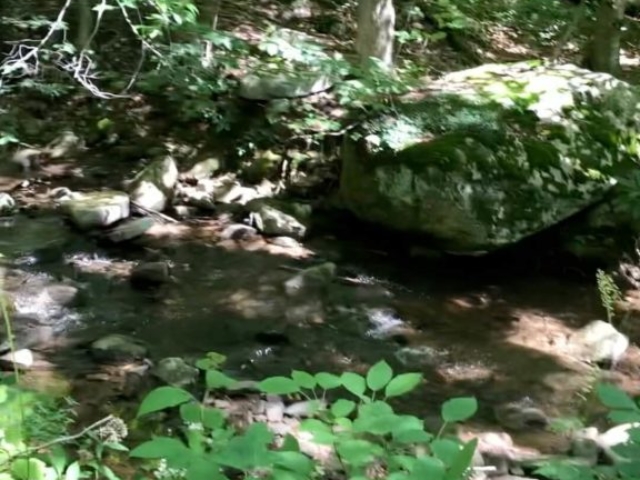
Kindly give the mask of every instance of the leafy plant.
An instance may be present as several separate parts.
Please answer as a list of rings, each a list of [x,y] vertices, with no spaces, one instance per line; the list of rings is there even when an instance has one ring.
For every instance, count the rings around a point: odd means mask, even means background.
[[[597,285],[601,302],[607,314],[607,322],[612,323],[615,313],[615,303],[621,300],[622,298],[621,292],[610,275],[599,269],[596,274]]]
[[[387,362],[381,361],[371,367],[365,376],[348,371],[339,376],[324,372],[313,374],[302,371],[293,371],[290,376],[269,377],[258,384],[260,392],[275,395],[299,395],[307,399],[310,417],[301,422],[300,429],[312,435],[314,442],[330,446],[349,479],[379,478],[415,479],[422,478],[452,480],[465,478],[476,446],[475,442],[464,443],[426,431],[422,420],[414,416],[397,414],[387,400],[410,393],[422,382],[422,376],[416,373],[395,374]],[[239,471],[247,478],[307,479],[320,467],[300,451],[296,438],[288,435],[280,445],[275,447],[273,434],[264,423],[254,423],[242,432],[238,432],[226,422],[222,411],[196,399],[191,393],[179,388],[164,386],[151,391],[141,403],[138,412],[138,417],[170,409],[177,409],[183,424],[181,436],[157,436],[130,451],[133,458],[162,460],[161,473],[182,474],[192,480],[236,477],[232,472]],[[476,412],[477,404],[474,398],[455,398],[443,404],[441,414],[444,422],[443,431],[447,424],[466,420]],[[205,369],[207,399],[210,391],[231,386],[236,382],[218,369]],[[327,393],[338,389],[348,392],[352,398],[339,398],[329,403]]]

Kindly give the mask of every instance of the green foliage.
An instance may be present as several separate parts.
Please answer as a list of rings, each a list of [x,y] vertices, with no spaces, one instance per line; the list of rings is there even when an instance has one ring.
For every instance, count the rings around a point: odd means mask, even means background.
[[[339,376],[324,372],[313,375],[303,371],[293,371],[290,375],[267,378],[258,384],[259,390],[266,394],[301,395],[310,402],[310,417],[301,422],[300,429],[312,435],[316,443],[330,445],[335,451],[349,478],[366,478],[371,469],[380,469],[388,474],[388,478],[409,479],[427,478],[453,480],[466,478],[475,447],[475,442],[464,443],[427,432],[420,418],[396,413],[385,399],[409,393],[421,382],[421,375],[411,373],[396,375],[386,362],[381,361],[371,367],[364,376],[348,371]],[[301,452],[295,438],[289,437],[278,447],[274,446],[274,437],[265,424],[255,423],[240,433],[226,423],[223,412],[197,400],[189,392],[171,387],[161,387],[148,394],[141,404],[139,416],[176,407],[184,428],[177,436],[157,436],[139,445],[130,452],[133,458],[162,460],[157,476],[164,478],[183,475],[190,479],[230,478],[230,471],[242,471],[245,478],[307,479],[321,467]],[[444,423],[464,421],[475,413],[477,405],[473,398],[462,398],[449,400],[441,407]],[[218,370],[206,369],[206,378],[225,379],[224,383],[207,381],[207,390],[227,385],[230,378]],[[339,388],[351,394],[356,399],[340,398],[326,404],[327,391]],[[206,361],[200,366],[211,366]],[[429,453],[420,455],[421,449]]]
[[[615,313],[615,303],[621,300],[622,298],[621,292],[610,275],[599,269],[596,274],[597,285],[601,302],[606,312],[608,322],[612,323]]]

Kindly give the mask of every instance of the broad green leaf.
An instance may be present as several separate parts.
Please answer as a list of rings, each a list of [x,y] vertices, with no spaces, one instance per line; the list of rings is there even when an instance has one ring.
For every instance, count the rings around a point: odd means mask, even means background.
[[[340,377],[329,373],[322,372],[315,375],[315,378],[318,384],[322,389],[327,390],[335,389],[341,385]]]
[[[430,445],[432,451],[435,456],[447,466],[451,466],[454,462],[461,449],[461,446],[459,442],[449,439],[435,439]]]
[[[200,455],[193,458],[186,472],[186,480],[228,480],[220,471],[220,467],[210,456],[204,455]]]
[[[466,420],[471,417],[476,413],[478,407],[477,400],[473,397],[461,397],[457,398],[454,398],[447,401],[442,405],[441,411],[441,415],[444,421],[449,423],[456,422],[460,422]]]
[[[273,439],[273,433],[269,431],[268,427],[262,423],[252,423],[245,431],[243,435],[232,438],[222,450],[216,460],[220,463],[227,466],[243,470],[269,466],[270,452],[268,448]]]
[[[143,443],[132,450],[129,456],[133,458],[156,459],[165,459],[170,462],[183,459],[191,453],[184,443],[177,439],[169,437],[156,437],[151,440]]]
[[[412,480],[443,480],[445,475],[445,466],[436,458],[428,456],[424,456],[417,458],[409,477]]]
[[[338,399],[331,407],[331,412],[334,417],[346,417],[352,413],[356,406],[356,403],[350,400],[342,399]]]
[[[64,480],[79,480],[81,475],[81,473],[80,464],[76,461],[75,461],[67,467],[67,468],[64,475]]]
[[[628,410],[639,410],[636,404],[626,393],[616,386],[608,384],[598,384],[596,388],[597,393],[600,400],[605,406],[611,409]]]
[[[282,445],[280,448],[281,451],[299,451],[300,449],[299,443],[297,439],[293,435],[289,434],[288,434],[284,437]]]
[[[168,386],[164,386],[152,390],[144,399],[140,405],[137,415],[137,417],[141,417],[143,415],[160,411],[169,408],[174,407],[193,400],[195,398],[188,392],[179,388]]]
[[[99,473],[100,473],[102,478],[103,477],[107,479],[105,480],[121,480],[109,466],[102,464],[104,465],[100,465],[99,469]]]
[[[640,412],[627,410],[613,410],[608,413],[608,417],[612,422],[616,424],[633,423],[640,422]]]
[[[265,379],[258,384],[258,387],[262,392],[270,394],[283,395],[299,392],[300,389],[298,385],[293,379],[282,376],[278,376]]]
[[[322,444],[332,444],[336,437],[329,426],[321,421],[316,419],[306,419],[300,423],[299,431],[305,431],[312,434],[315,442]]]
[[[376,435],[384,435],[392,432],[398,422],[398,416],[394,413],[392,408],[386,403],[381,401],[378,401],[367,404],[361,405],[358,410],[358,416],[353,423],[353,430],[357,432],[368,433],[372,433]]]
[[[366,382],[368,387],[373,391],[378,391],[385,387],[393,377],[393,371],[389,365],[383,360],[382,360],[371,367],[367,373]]]
[[[11,475],[17,480],[47,480],[47,472],[48,468],[45,462],[36,458],[17,458],[11,465]]]
[[[363,466],[366,465],[372,461],[379,455],[383,453],[382,449],[380,446],[366,440],[358,439],[350,439],[338,442],[336,445],[336,450],[343,462],[348,464],[353,467]]]
[[[358,374],[351,372],[344,372],[340,378],[341,383],[344,388],[351,393],[358,397],[362,397],[366,389],[366,385],[364,377]]]
[[[433,435],[430,434],[423,430],[407,430],[395,431],[392,432],[394,441],[401,444],[428,443],[433,439]]]
[[[458,480],[465,478],[464,475],[471,465],[478,441],[476,438],[471,441],[466,443],[462,449],[458,453],[450,465],[446,475],[445,476],[445,480]]]
[[[237,383],[237,381],[229,377],[219,370],[212,370],[207,370],[205,376],[207,389],[211,390],[223,388],[224,389],[228,388]]]
[[[292,471],[302,475],[304,479],[312,472],[315,466],[313,461],[307,456],[299,452],[291,451],[280,451],[276,452],[273,452],[272,464],[277,467],[281,467]]]
[[[422,375],[418,373],[406,373],[397,376],[388,383],[385,388],[385,397],[387,398],[399,396],[403,395],[413,390],[422,380]]]
[[[300,388],[309,389],[313,389],[317,385],[317,381],[315,377],[306,372],[293,370],[291,376],[292,378]]]

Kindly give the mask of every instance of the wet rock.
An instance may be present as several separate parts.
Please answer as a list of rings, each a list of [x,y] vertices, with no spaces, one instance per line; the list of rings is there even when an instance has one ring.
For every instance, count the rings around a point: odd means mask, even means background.
[[[195,383],[199,376],[199,372],[197,368],[187,363],[184,359],[177,357],[169,357],[160,360],[151,372],[157,378],[170,385],[178,387],[186,387]]]
[[[170,267],[168,261],[156,261],[152,262],[141,262],[132,269],[130,279],[132,285],[139,288],[151,287],[160,285],[169,282],[171,278],[170,271]]]
[[[106,227],[128,217],[130,213],[130,202],[129,197],[125,192],[111,191],[102,191],[79,194],[75,197],[61,203],[61,208],[75,226],[83,230],[87,230]]]
[[[292,296],[296,296],[303,293],[308,293],[311,291],[318,291],[323,289],[335,279],[337,268],[335,263],[327,262],[322,264],[305,269],[288,280],[284,284],[284,288],[287,295]]]
[[[64,131],[46,146],[43,152],[51,159],[58,159],[71,157],[77,154],[84,146],[84,141],[71,130]]]
[[[572,456],[583,459],[590,465],[597,465],[601,450],[598,440],[599,435],[598,428],[590,427],[589,428],[581,429],[572,432],[570,452]]]
[[[509,430],[518,431],[529,431],[544,428],[549,425],[549,419],[541,409],[535,407],[529,397],[520,401],[508,403],[504,405],[497,406],[494,410],[496,418],[501,425]]]
[[[198,162],[186,173],[182,174],[182,178],[186,180],[197,180],[206,179],[212,177],[214,173],[218,171],[221,167],[221,161],[217,158],[212,157],[202,161]]]
[[[617,331],[615,327],[609,323],[601,320],[597,320],[590,323],[570,336],[568,340],[568,352],[584,360],[594,362],[605,362],[615,366],[624,355],[629,345],[629,340],[627,336]]]
[[[294,217],[276,208],[269,205],[265,199],[257,199],[247,204],[246,206],[250,213],[251,222],[258,230],[266,235],[273,236],[285,236],[300,239],[305,236],[307,228],[299,221]]]
[[[16,211],[16,203],[14,199],[7,193],[0,193],[0,216],[4,216],[12,214]]]
[[[290,237],[284,236],[280,236],[269,239],[269,242],[274,245],[284,248],[293,249],[301,247],[301,243],[295,239]]]
[[[141,342],[131,337],[118,334],[110,334],[93,342],[90,347],[91,354],[99,361],[112,362],[124,362],[144,359],[148,353],[147,347]]]
[[[143,235],[145,233],[155,225],[155,221],[150,217],[141,217],[143,218],[129,219],[127,220],[105,233],[105,237],[112,242],[117,243],[131,240]]]
[[[144,208],[156,211],[163,211],[169,204],[173,196],[174,190],[177,183],[179,174],[175,160],[171,156],[167,156],[163,159],[157,160],[151,163],[136,176],[132,181],[128,189],[132,200]]]
[[[61,307],[69,307],[74,305],[78,300],[80,290],[78,288],[72,285],[64,284],[55,284],[46,287],[44,294],[48,296],[51,302]]]
[[[221,232],[220,237],[223,240],[233,240],[237,241],[246,240],[250,240],[256,237],[258,233],[256,229],[250,226],[243,224],[232,224],[228,226]]]
[[[239,96],[246,99],[251,100],[266,101],[276,99],[288,99],[304,97],[327,90],[333,86],[334,82],[330,77],[321,72],[299,72],[288,74],[256,74],[248,75],[240,80]]]
[[[27,369],[32,367],[35,361],[34,356],[32,351],[28,349],[21,349],[14,352],[9,352],[1,356],[0,357],[0,366],[8,367],[8,369],[12,369],[14,365],[19,368],[23,368]]]
[[[13,339],[10,343],[4,324],[0,325],[0,353],[4,353],[9,352],[12,348],[16,350],[27,349],[35,349],[44,347],[48,345],[54,340],[56,332],[54,328],[50,325],[43,324],[39,319],[18,313],[11,315]]]

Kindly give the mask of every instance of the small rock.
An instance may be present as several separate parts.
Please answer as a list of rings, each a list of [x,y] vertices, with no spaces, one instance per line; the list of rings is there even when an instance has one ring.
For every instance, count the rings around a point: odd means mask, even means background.
[[[152,370],[152,374],[167,384],[178,387],[186,387],[196,382],[200,371],[195,367],[189,364],[181,358],[177,357],[171,357],[160,360],[158,363]]]
[[[187,180],[195,180],[208,179],[216,172],[221,168],[221,163],[219,159],[212,157],[197,163],[187,172],[182,175],[183,178]]]
[[[270,239],[269,242],[272,244],[280,247],[293,249],[296,248],[300,248],[301,246],[300,242],[293,238],[285,236],[279,236]]]
[[[629,340],[627,336],[619,332],[614,326],[607,322],[601,320],[597,320],[590,323],[570,336],[568,340],[568,351],[576,355],[584,360],[598,363],[601,362],[609,363],[614,367],[624,355],[629,345]]]
[[[170,280],[170,268],[168,262],[164,261],[157,261],[153,262],[142,262],[135,266],[131,272],[130,280],[133,286],[144,288],[144,287],[157,286],[165,283]]]
[[[128,217],[130,213],[130,201],[128,196],[125,192],[111,191],[104,191],[80,194],[75,198],[69,199],[61,204],[62,209],[73,223],[79,228],[83,230],[87,230],[106,227]]]
[[[168,205],[173,195],[174,189],[177,183],[179,174],[175,160],[170,155],[163,159],[154,161],[144,169],[130,182],[129,191],[132,201],[147,209],[160,212],[164,210]]]
[[[246,206],[250,212],[251,223],[260,231],[266,235],[273,236],[286,236],[300,239],[304,237],[307,230],[305,226],[293,216],[283,212],[269,205],[260,199],[249,202]]]
[[[51,301],[60,306],[65,307],[72,306],[78,297],[79,289],[75,286],[63,284],[58,284],[56,285],[51,285],[46,287],[45,294],[49,297]]]
[[[232,224],[228,226],[221,232],[220,237],[223,240],[234,240],[238,241],[243,240],[250,240],[256,237],[258,234],[256,229],[250,226],[243,224]]]
[[[129,219],[127,220],[105,233],[106,238],[112,242],[117,243],[134,239],[142,235],[155,225],[155,221],[150,217],[141,217],[143,218]]]
[[[174,214],[176,218],[181,219],[186,219],[195,217],[197,213],[197,208],[192,206],[184,205],[174,205],[172,208]]]
[[[27,369],[33,366],[34,362],[34,356],[31,350],[27,349],[22,349],[14,352],[10,352],[0,357],[0,365],[5,365],[10,368],[14,365],[20,368],[25,368]]]
[[[75,155],[82,148],[84,144],[83,140],[70,130],[63,131],[63,132],[45,147],[44,152],[50,159],[58,159]]]
[[[90,349],[91,353],[97,360],[109,362],[120,362],[138,360],[144,359],[147,355],[148,351],[147,347],[139,341],[131,337],[118,334],[110,334],[92,343]]]
[[[510,403],[496,407],[494,411],[498,422],[505,428],[515,431],[528,431],[538,428],[546,428],[549,424],[549,419],[543,411],[533,405],[529,398],[523,399],[525,400]]]
[[[7,193],[0,193],[0,216],[4,216],[12,214],[16,211],[16,203],[14,199]]]
[[[239,96],[246,99],[251,100],[266,101],[275,99],[298,98],[307,96],[327,90],[333,86],[334,82],[331,78],[320,72],[298,72],[294,74],[281,74],[249,75],[245,76],[240,82]]]
[[[591,465],[597,465],[601,450],[598,440],[599,433],[597,428],[593,427],[577,430],[572,433],[570,452],[572,456],[584,459]]]
[[[308,292],[314,290],[322,289],[332,282],[336,275],[337,266],[332,262],[327,262],[322,264],[305,269],[285,282],[284,285],[285,292],[290,296],[296,296],[303,292]]]
[[[268,395],[264,406],[265,410],[266,417],[268,422],[280,422],[283,420],[285,407],[284,403],[280,397],[275,395]]]

